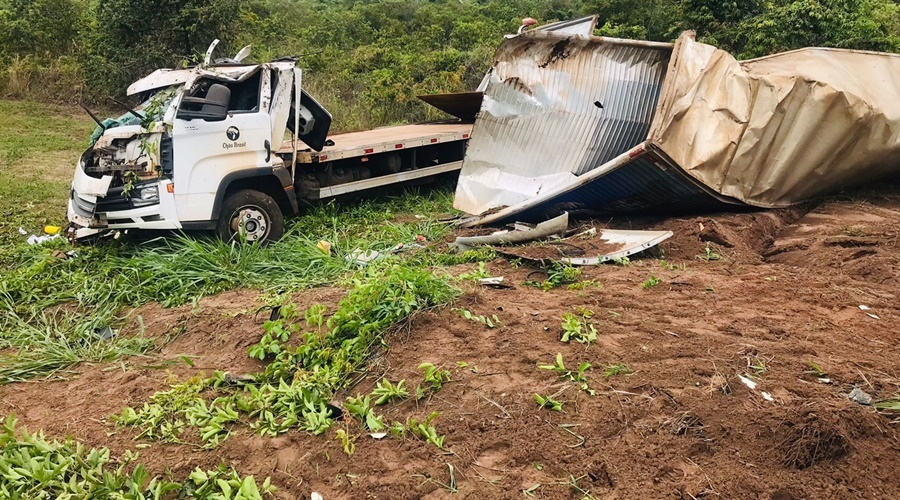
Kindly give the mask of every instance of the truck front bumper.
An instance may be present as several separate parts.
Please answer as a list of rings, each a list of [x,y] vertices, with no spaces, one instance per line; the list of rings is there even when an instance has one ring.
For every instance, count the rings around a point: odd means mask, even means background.
[[[158,183],[159,202],[135,207],[134,202],[121,195],[121,188],[113,189],[111,194],[109,186],[112,178],[107,175],[99,179],[88,176],[79,168],[76,172],[68,202],[68,220],[76,226],[93,229],[127,229],[131,228],[150,229],[181,229],[176,215],[173,195],[168,192],[170,181],[166,180]]]

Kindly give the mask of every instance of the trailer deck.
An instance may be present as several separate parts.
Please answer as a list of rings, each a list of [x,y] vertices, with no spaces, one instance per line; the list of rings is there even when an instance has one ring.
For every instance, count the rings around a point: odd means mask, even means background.
[[[307,149],[298,152],[297,161],[301,163],[317,163],[406,149],[427,145],[466,140],[470,137],[472,124],[455,122],[451,123],[429,123],[383,127],[364,131],[335,134],[328,137],[335,145],[326,146],[320,153]],[[291,141],[286,141],[278,151],[279,154],[289,154],[293,151]]]

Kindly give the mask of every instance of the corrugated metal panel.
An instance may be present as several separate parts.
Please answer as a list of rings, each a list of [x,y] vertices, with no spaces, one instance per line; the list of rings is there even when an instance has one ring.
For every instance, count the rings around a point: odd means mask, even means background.
[[[562,21],[540,26],[532,29],[553,32],[563,35],[579,35],[588,36],[592,35],[597,23],[598,15],[593,15],[577,19]]]
[[[533,32],[506,40],[498,50],[479,116],[475,124],[457,190],[455,207],[469,213],[480,213],[496,207],[514,205],[572,181],[575,177],[602,165],[645,139],[653,116],[672,46],[668,44],[579,36],[564,37],[550,33]]]
[[[516,206],[510,207],[475,221],[471,225],[499,224],[517,221],[535,222],[545,220],[566,212],[575,217],[593,217],[603,215],[630,213],[686,213],[728,208],[732,210],[743,203],[721,196],[700,184],[656,150],[645,151],[641,146],[633,150],[634,157],[624,154],[604,168],[605,172],[598,172],[587,179],[577,179],[569,185],[558,189],[556,193],[547,195]]]

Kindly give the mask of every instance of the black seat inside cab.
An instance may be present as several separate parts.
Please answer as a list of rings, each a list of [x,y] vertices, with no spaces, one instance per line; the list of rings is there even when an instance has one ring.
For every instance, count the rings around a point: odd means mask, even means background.
[[[219,121],[224,119],[228,113],[229,102],[231,98],[231,91],[227,86],[217,83],[213,83],[208,89],[205,97],[184,97],[177,117],[189,120],[196,118],[203,119],[209,121]],[[200,109],[197,110],[198,105]]]

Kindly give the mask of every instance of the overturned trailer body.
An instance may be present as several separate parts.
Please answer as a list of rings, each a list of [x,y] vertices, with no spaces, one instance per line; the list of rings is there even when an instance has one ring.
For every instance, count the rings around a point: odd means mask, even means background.
[[[507,41],[499,48],[460,176],[454,206],[471,214],[485,214],[472,224],[543,220],[563,212],[587,215],[652,212],[667,213],[734,207],[783,207],[848,186],[900,172],[900,55],[820,48],[803,49],[747,61],[738,61],[726,52],[696,41],[689,31],[671,45],[593,37],[561,37],[552,33],[526,34]]]

